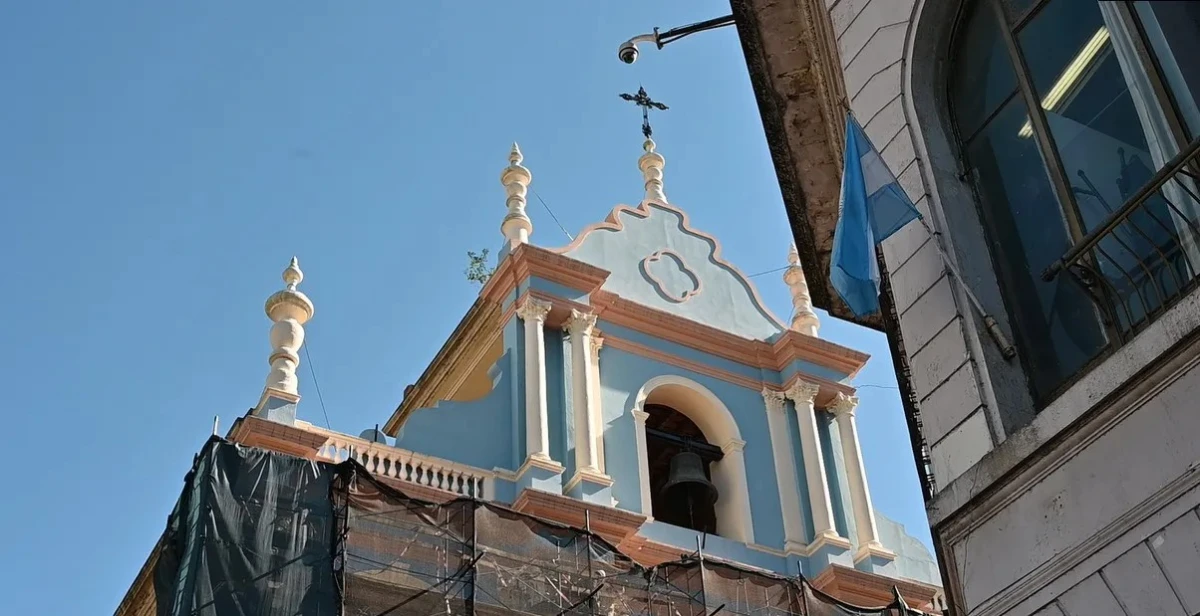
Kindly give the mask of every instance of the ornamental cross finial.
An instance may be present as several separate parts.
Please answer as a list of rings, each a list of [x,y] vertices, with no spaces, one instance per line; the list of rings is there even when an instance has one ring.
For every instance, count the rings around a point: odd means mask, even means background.
[[[619,95],[623,100],[634,102],[638,106],[642,108],[643,118],[642,133],[646,139],[650,139],[652,134],[652,129],[648,119],[648,113],[651,108],[665,111],[669,108],[664,104],[659,102],[653,101],[646,92],[643,87],[639,87],[638,94],[634,95],[623,93]]]

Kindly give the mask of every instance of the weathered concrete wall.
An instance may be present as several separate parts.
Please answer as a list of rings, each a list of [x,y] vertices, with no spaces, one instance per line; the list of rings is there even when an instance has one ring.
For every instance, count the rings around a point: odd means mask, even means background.
[[[997,443],[990,432],[976,364],[971,361],[969,332],[974,327],[964,316],[965,298],[960,298],[941,258],[938,243],[921,224],[910,224],[883,244],[902,334],[910,360],[937,484],[946,486],[978,461]],[[915,0],[827,0],[850,108],[904,189],[926,218],[931,219],[931,192],[923,175],[923,161],[918,157],[915,130],[906,113],[903,63]]]
[[[965,297],[964,282],[1011,339],[1012,334],[970,185],[960,177],[957,150],[950,138],[944,99],[949,33],[963,0],[733,0],[735,11],[754,13],[767,63],[755,64],[746,48],[751,73],[770,68],[771,74],[758,80],[776,88],[770,96],[758,95],[769,139],[772,131],[802,129],[764,116],[796,108],[803,89],[787,90],[780,76],[818,73],[822,27],[796,24],[815,3],[828,15],[828,43],[844,84],[813,95],[818,101],[842,95],[893,173],[939,235],[933,238],[923,225],[910,224],[882,245],[921,415],[938,491],[928,512],[960,613],[983,614],[1194,614],[1200,609],[1196,580],[1200,579],[1200,520],[1194,510],[1200,502],[1200,416],[1193,401],[1200,398],[1200,369],[1193,358],[1200,354],[1200,295],[1191,294],[1085,375],[1059,397],[1035,414],[1021,361],[1003,359]],[[785,196],[792,181],[773,148]],[[949,256],[962,278],[950,273],[938,249]],[[813,221],[818,237],[836,221]],[[827,164],[803,172],[830,172]],[[812,138],[812,131],[787,138]]]
[[[953,570],[965,587],[962,599],[973,614],[1030,614],[1102,569],[1116,594],[1129,594],[1121,603],[1130,614],[1185,614],[1200,610],[1194,582],[1200,578],[1200,527],[1184,515],[1200,503],[1200,416],[1193,401],[1200,398],[1200,360],[1194,347],[1146,378],[1145,391],[1134,391],[1097,412],[1098,416],[1033,465],[1021,471],[1000,491],[944,526],[943,540],[951,546]],[[1159,565],[1137,564],[1152,552],[1162,552]],[[1160,530],[1176,521],[1168,535],[1157,541]],[[1075,590],[1071,602],[1092,600]],[[1152,594],[1163,608],[1147,609]],[[1165,580],[1177,580],[1173,591]],[[1097,613],[1070,609],[1071,614]]]

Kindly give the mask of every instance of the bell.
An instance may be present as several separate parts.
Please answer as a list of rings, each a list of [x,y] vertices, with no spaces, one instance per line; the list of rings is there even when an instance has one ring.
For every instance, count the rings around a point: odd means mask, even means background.
[[[696,453],[689,451],[683,451],[671,458],[668,479],[662,489],[663,496],[672,501],[677,500],[692,503],[696,505],[711,505],[716,502],[718,495],[717,488],[706,478],[703,459]]]

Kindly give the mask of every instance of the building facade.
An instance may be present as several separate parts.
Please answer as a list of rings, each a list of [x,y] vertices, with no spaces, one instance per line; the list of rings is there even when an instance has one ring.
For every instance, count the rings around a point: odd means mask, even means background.
[[[875,608],[891,604],[897,591],[913,609],[935,609],[941,602],[937,563],[926,548],[873,506],[859,447],[856,421],[871,421],[849,382],[869,358],[864,354],[821,338],[796,250],[782,281],[791,289],[796,315],[786,324],[765,308],[752,282],[723,257],[717,239],[693,228],[685,212],[666,199],[663,183],[664,158],[649,139],[638,162],[647,194],[637,207],[619,206],[564,248],[543,248],[530,243],[533,225],[524,208],[531,177],[515,144],[501,178],[508,201],[501,227],[506,242],[496,268],[451,336],[385,423],[356,437],[320,428],[298,418],[296,374],[305,325],[314,306],[297,288],[303,277],[295,260],[283,275],[288,287],[268,299],[273,364],[260,403],[228,433],[233,442],[329,463],[353,459],[378,478],[436,503],[456,496],[480,499],[552,522],[590,529],[637,563],[648,566],[674,561],[702,546],[704,557],[782,576],[802,575],[817,589],[852,604]],[[125,603],[136,607],[138,592],[148,592],[145,570]]]
[[[1200,211],[1200,113],[1195,98],[1200,89],[1200,4],[1189,2],[1101,2],[1086,0],[733,0],[732,5],[788,210],[817,307],[887,332],[905,392],[917,463],[924,470],[928,513],[952,606],[957,614],[1200,614],[1200,471],[1200,418],[1194,401],[1200,390],[1200,293],[1196,292]],[[846,111],[852,112],[929,225],[911,224],[881,245],[882,314],[857,320],[828,285],[829,259],[837,214]]]

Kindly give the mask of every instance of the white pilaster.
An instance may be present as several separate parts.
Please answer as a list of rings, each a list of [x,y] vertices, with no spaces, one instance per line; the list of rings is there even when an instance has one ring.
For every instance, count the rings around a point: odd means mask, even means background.
[[[787,397],[793,401],[797,415],[806,476],[814,528],[814,544],[824,539],[843,539],[837,533],[834,521],[823,456],[817,429],[814,401],[819,389],[817,385],[798,380],[786,393]]]
[[[641,500],[641,513],[649,519],[653,519],[652,496],[648,467],[649,463],[646,435],[646,421],[649,414],[639,408],[634,408],[631,412],[635,425],[635,443],[638,459],[639,477]]]
[[[855,560],[859,560],[872,552],[880,552],[885,551],[878,540],[878,531],[859,446],[855,416],[858,400],[857,396],[847,396],[838,392],[836,399],[829,409],[837,421],[846,469],[847,478],[856,525],[858,551],[855,556]]]
[[[766,406],[768,423],[785,533],[785,552],[803,555],[805,546],[805,530],[798,490],[794,452],[788,429],[786,413],[786,398],[784,392],[764,388],[762,393]]]
[[[598,458],[595,442],[594,427],[597,423],[593,403],[596,397],[594,389],[594,381],[590,376],[593,370],[592,336],[597,316],[593,313],[585,313],[573,309],[567,327],[570,334],[572,361],[572,378],[575,436],[576,474],[600,474]]]
[[[550,303],[527,297],[515,312],[524,322],[524,364],[526,397],[525,401],[526,423],[526,448],[527,458],[549,460],[549,446],[546,371],[544,336],[544,322],[551,308]]]
[[[745,441],[734,438],[720,445],[724,455],[720,461],[713,463],[712,476],[718,491],[718,534],[724,537],[750,544],[754,544],[754,535],[744,455]],[[720,500],[730,499],[730,505],[725,507],[720,506]]]
[[[599,472],[606,472],[606,465],[604,443],[604,425],[600,377],[599,355],[604,342],[603,335],[592,335],[591,355],[592,365],[589,374],[592,384],[591,390],[592,398],[590,403],[593,421],[592,432],[594,440]]]

